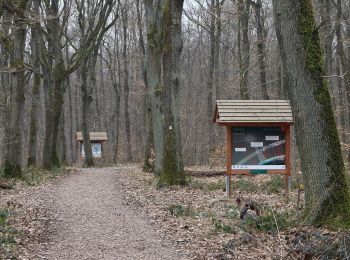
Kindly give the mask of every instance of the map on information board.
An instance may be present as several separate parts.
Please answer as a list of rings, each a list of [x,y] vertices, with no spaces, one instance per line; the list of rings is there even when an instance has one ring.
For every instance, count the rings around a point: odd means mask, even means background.
[[[281,128],[282,127],[233,127],[232,132],[232,164],[233,162],[232,169],[255,170],[286,169],[285,162],[285,135]]]
[[[100,143],[91,143],[92,155],[95,158],[101,158],[102,156],[102,148]],[[82,157],[85,158],[85,154],[84,145],[82,145]]]

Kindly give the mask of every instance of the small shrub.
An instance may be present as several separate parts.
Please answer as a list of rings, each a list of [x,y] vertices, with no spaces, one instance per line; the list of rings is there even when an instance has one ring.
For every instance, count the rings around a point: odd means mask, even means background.
[[[284,230],[289,227],[292,226],[293,222],[292,217],[287,213],[281,213],[273,212],[272,210],[268,210],[267,214],[262,216],[258,221],[257,225],[257,229],[261,231],[270,232],[275,232],[278,230]]]
[[[229,219],[233,219],[234,220],[239,218],[240,212],[240,208],[237,208],[239,207],[232,205],[234,206],[229,206],[227,209],[226,214],[225,212],[225,217]]]
[[[272,176],[272,177],[269,181],[265,182],[262,186],[262,189],[266,191],[269,194],[275,194],[280,193],[280,192],[284,187],[284,176],[280,176],[278,175],[276,176]]]
[[[237,182],[237,188],[242,191],[249,192],[253,192],[258,190],[258,185],[251,181],[247,180],[243,178],[239,178]],[[235,187],[236,186],[232,187],[235,188]],[[234,183],[233,185],[235,185]]]
[[[209,191],[213,191],[220,190],[225,191],[226,189],[226,184],[225,180],[221,179],[215,182],[212,182],[207,184],[207,188]]]
[[[234,228],[230,225],[228,225],[224,223],[220,220],[214,219],[216,218],[212,218],[212,222],[216,231],[219,232],[230,233],[234,233],[236,232]]]
[[[242,222],[244,228],[250,230],[256,230],[264,232],[276,233],[278,229],[279,231],[284,230],[288,228],[289,227],[293,226],[294,222],[293,218],[290,214],[286,213],[280,213],[274,212],[270,209],[268,209],[260,216],[255,218],[251,217],[246,218],[243,223]]]
[[[193,211],[189,207],[178,204],[172,204],[168,209],[173,216],[177,217],[188,216],[192,215]]]
[[[21,178],[20,179],[24,181],[27,185],[32,186],[38,185],[39,184],[45,181],[53,178],[56,176],[61,175],[67,172],[66,168],[62,167],[63,168],[55,168],[49,171],[38,168],[29,168],[25,170]]]
[[[187,187],[188,185],[190,188],[199,189],[205,189],[205,185],[204,183],[197,180],[193,180],[195,179],[191,176],[187,175],[186,178]]]
[[[6,220],[8,217],[10,213],[11,212],[7,209],[0,209],[0,225],[2,228],[5,224]]]
[[[202,218],[206,218],[210,217],[211,214],[209,212],[205,211],[193,211],[192,214],[196,217]]]
[[[0,209],[0,255],[7,256],[3,259],[16,259],[14,258],[13,258],[11,253],[16,243],[15,236],[18,232],[15,228],[11,227],[7,222],[8,219],[11,213],[7,208],[3,209]]]
[[[227,225],[223,225],[222,229],[224,233],[235,233],[235,229],[231,226]]]
[[[193,182],[188,185],[192,188],[204,190],[205,188],[205,184],[199,181],[195,180],[196,181],[191,181]]]

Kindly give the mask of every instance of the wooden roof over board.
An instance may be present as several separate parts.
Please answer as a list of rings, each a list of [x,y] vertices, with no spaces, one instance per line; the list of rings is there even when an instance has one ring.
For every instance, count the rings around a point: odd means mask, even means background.
[[[107,133],[105,132],[90,132],[90,140],[93,141],[106,141],[108,140]],[[83,139],[82,132],[77,132],[76,135],[76,140],[79,141],[83,141]]]
[[[288,100],[218,100],[215,107],[214,118],[214,123],[219,123],[223,124],[228,123],[263,123],[267,122],[270,123],[293,123],[292,113],[290,103]]]

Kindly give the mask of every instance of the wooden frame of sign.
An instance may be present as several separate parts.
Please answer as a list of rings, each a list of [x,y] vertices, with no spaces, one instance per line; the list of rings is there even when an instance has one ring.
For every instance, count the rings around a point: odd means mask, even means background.
[[[285,181],[286,196],[288,197],[290,188],[291,164],[291,126],[293,122],[289,101],[279,100],[219,100],[216,105],[214,115],[214,122],[226,127],[226,187],[227,195],[230,197],[232,193],[232,186],[231,179],[232,175],[251,175],[264,173],[269,174],[280,174],[284,175]],[[283,144],[283,162],[279,163],[281,165],[247,165],[238,163],[233,151],[240,149],[245,152],[247,148],[238,148],[234,147],[235,143],[233,132],[234,129],[253,129],[257,132],[264,129],[274,128],[279,129],[284,137]],[[258,142],[257,145],[261,144],[264,142]],[[262,147],[255,150],[265,149]],[[277,135],[275,140],[279,140]],[[277,156],[277,158],[282,156]]]

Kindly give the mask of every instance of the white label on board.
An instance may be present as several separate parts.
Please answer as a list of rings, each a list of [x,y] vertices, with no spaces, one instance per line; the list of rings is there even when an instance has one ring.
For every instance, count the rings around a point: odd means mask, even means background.
[[[278,141],[279,140],[279,136],[265,136],[265,140],[268,141]]]
[[[263,142],[251,142],[251,147],[263,147]]]
[[[286,168],[286,166],[284,165],[232,165],[231,169],[236,170],[285,170]]]
[[[235,152],[246,152],[246,148],[235,148]]]

